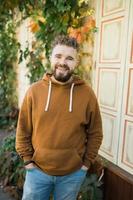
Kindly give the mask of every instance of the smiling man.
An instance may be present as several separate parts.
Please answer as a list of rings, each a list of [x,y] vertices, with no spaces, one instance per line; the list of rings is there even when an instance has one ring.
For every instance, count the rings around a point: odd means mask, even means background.
[[[46,73],[43,78],[43,79],[35,83],[28,89],[21,108],[18,121],[16,137],[16,148],[20,156],[24,161],[26,172],[26,176],[23,195],[23,200],[49,200],[51,192],[53,195],[55,200],[76,200],[80,188],[86,176],[87,171],[94,162],[101,144],[102,138],[102,126],[99,108],[95,95],[91,88],[82,80],[78,77],[74,75],[75,68],[78,67],[78,45],[76,39],[65,36],[60,36],[53,41],[52,52],[50,59],[52,71],[52,74]]]
[[[57,44],[53,49],[52,55],[51,58],[51,66],[53,70],[53,77],[57,80],[61,82],[65,82],[69,80],[71,78],[75,68],[77,66],[78,60],[77,54],[77,50],[71,47],[63,45]]]

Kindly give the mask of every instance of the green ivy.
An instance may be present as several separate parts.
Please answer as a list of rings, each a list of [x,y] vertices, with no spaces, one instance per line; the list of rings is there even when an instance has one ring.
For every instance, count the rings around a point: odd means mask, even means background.
[[[90,174],[88,173],[84,182],[81,187],[79,194],[79,196],[78,200],[103,200],[103,182],[100,180],[99,182],[97,174]]]
[[[30,83],[34,82],[41,78],[44,73],[45,72],[50,69],[49,57],[51,53],[51,43],[57,35],[63,34],[67,35],[68,28],[71,27],[77,28],[81,26],[83,22],[83,18],[82,13],[85,11],[89,11],[90,7],[89,1],[85,2],[86,1],[82,1],[79,5],[79,0],[48,0],[44,1],[37,1],[39,2],[41,6],[37,9],[31,13],[30,17],[34,19],[38,24],[40,28],[39,27],[39,31],[37,31],[35,35],[37,44],[38,42],[44,45],[37,46],[34,50],[35,51],[30,51],[27,45],[27,47],[24,52],[20,51],[20,62],[28,57],[28,61],[27,68],[29,69],[27,75],[30,79]],[[40,52],[45,51],[47,62],[47,64],[43,64],[41,59],[40,58]],[[79,66],[79,68],[74,72],[77,74],[81,76],[82,78],[84,75],[83,70],[81,66]],[[45,20],[45,22],[43,22],[37,18],[39,14],[37,13],[41,13],[41,15]]]
[[[18,155],[15,149],[15,133],[13,133],[11,134],[5,138],[0,149],[0,176],[2,183],[3,181],[3,186],[10,186],[8,185],[16,186],[16,190],[18,189],[22,190],[23,184],[24,183],[25,171],[23,166],[23,162],[22,161]]]
[[[13,19],[13,14],[11,10],[2,10],[0,14],[0,127],[10,126],[14,120],[10,116],[16,106],[17,108],[17,104],[16,85],[16,72],[15,65],[14,65],[17,59],[17,54],[19,46],[15,37],[15,25]]]
[[[20,63],[21,63],[23,59],[27,59],[27,56],[30,61],[29,61],[26,66],[28,69],[27,76],[29,79],[31,84],[32,83],[36,81],[37,81],[42,78],[43,74],[46,72],[49,67],[48,64],[44,66],[41,59],[40,60],[40,55],[45,49],[43,45],[39,45],[41,46],[35,48],[34,51],[29,51],[28,45],[27,47],[24,51],[20,50],[19,64]]]
[[[67,34],[67,32],[68,28],[72,26],[77,27],[81,26],[82,20],[81,20],[79,24],[74,23],[74,19],[80,18],[81,16],[80,12],[82,8],[82,6],[78,4],[78,0],[59,0],[61,1],[55,0],[46,0],[45,3],[44,8],[42,11],[42,15],[46,21],[47,22],[43,23],[42,22],[38,20],[38,23],[40,27],[40,31],[37,32],[36,36],[37,38],[45,43],[45,47],[46,53],[48,59],[51,52],[51,43],[57,35],[62,34]],[[89,8],[89,4],[86,4],[86,8],[90,9]]]
[[[63,0],[57,1],[59,0],[46,0],[45,5],[43,11],[43,17],[46,19],[46,23],[42,23],[41,21],[38,21],[40,27],[40,31],[36,34],[37,38],[38,39],[42,40],[45,44],[46,54],[47,57],[49,57],[50,51],[50,47],[51,43],[55,37],[59,34],[67,34],[67,30],[70,25],[71,25],[72,19],[72,13],[74,13],[77,8],[77,0],[72,0],[74,1],[69,0],[65,1]]]
[[[18,102],[17,104],[16,84],[17,86],[16,77],[16,73],[15,64],[17,64],[17,56],[18,50],[20,46],[16,38],[16,28],[19,23],[20,25],[20,21],[15,20],[15,18],[16,10],[20,12],[22,17],[21,20],[32,15],[39,9],[42,7],[42,2],[44,1],[26,0],[9,0],[11,1],[5,0],[0,0],[0,128],[13,128],[16,126],[17,116],[17,108]],[[43,67],[41,67],[41,69],[38,68],[37,74],[41,73]],[[40,66],[38,61],[35,61],[36,65]],[[29,68],[31,68],[31,65],[29,65]]]

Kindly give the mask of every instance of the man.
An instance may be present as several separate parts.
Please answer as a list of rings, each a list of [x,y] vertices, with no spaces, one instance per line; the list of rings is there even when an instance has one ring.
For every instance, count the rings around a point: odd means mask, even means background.
[[[16,148],[19,154],[24,161],[26,172],[26,176],[23,195],[23,200],[48,200],[51,192],[53,195],[55,200],[76,200],[80,187],[85,178],[87,171],[94,162],[98,152],[102,139],[102,131],[101,118],[97,101],[93,91],[85,82],[78,77],[74,75],[74,70],[78,64],[78,45],[75,39],[64,36],[59,36],[53,44],[52,54],[50,59],[52,71],[54,71],[50,74],[45,74],[43,79],[33,84],[28,90],[24,99],[20,112],[18,122],[16,138]]]

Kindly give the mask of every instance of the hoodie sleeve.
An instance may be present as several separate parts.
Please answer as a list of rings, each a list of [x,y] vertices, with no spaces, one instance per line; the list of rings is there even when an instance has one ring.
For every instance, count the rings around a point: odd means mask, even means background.
[[[22,104],[19,114],[18,122],[17,126],[16,139],[16,150],[22,159],[25,161],[31,160],[33,154],[32,139],[32,128],[33,130],[32,123],[32,101],[30,93],[30,91],[28,90]]]
[[[87,110],[87,113],[88,123],[86,127],[87,137],[86,147],[86,151],[84,157],[84,165],[90,168],[91,164],[93,164],[98,153],[98,151],[102,142],[103,135],[102,128],[102,122],[101,118],[100,111],[97,100],[94,93],[92,93]]]

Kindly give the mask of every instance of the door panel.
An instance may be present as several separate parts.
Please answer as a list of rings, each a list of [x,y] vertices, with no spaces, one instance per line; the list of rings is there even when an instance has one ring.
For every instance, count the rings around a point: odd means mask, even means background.
[[[98,50],[100,50],[100,61],[101,63],[105,62],[109,63],[110,62],[116,62],[120,63],[121,59],[121,47],[122,43],[123,33],[122,28],[123,30],[123,24],[124,18],[122,17],[113,19],[106,20],[108,21],[103,21],[101,24],[101,42],[100,47],[102,47]]]
[[[123,11],[125,7],[125,0],[116,0],[118,1],[114,0],[109,1],[111,0],[105,0],[103,1],[102,2],[102,15],[105,16],[106,15],[110,15],[116,12],[116,13],[120,11]]]
[[[133,166],[133,150],[132,146],[133,142],[133,43],[132,45],[133,39],[133,22],[133,1],[129,0],[125,1],[125,0],[112,1],[108,0],[102,0],[97,2],[97,25],[99,29],[96,40],[97,42],[95,55],[96,55],[96,71],[95,88],[96,94],[98,98],[99,103],[102,115],[104,138],[99,152],[101,155],[117,165],[118,165],[132,174]]]

